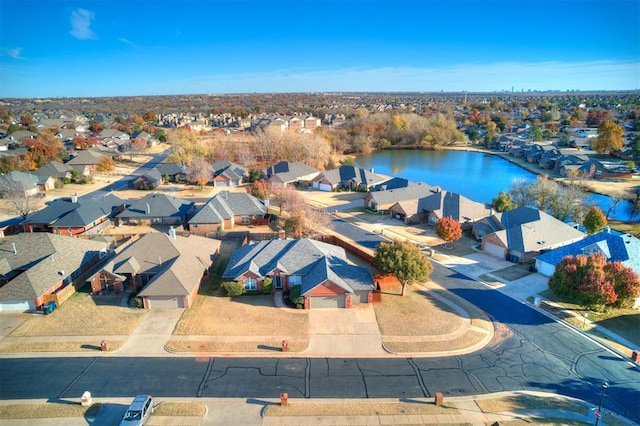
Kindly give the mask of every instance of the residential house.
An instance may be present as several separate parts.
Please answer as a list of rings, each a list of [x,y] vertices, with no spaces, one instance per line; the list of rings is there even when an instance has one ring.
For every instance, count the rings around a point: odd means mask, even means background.
[[[163,163],[158,164],[155,168],[159,171],[165,182],[183,182],[187,180],[187,173],[185,167],[182,166],[176,163]]]
[[[449,216],[459,222],[463,230],[471,228],[472,224],[490,214],[491,210],[485,204],[473,201],[459,194],[447,191],[438,191],[421,198],[401,201],[393,205],[390,209],[391,215],[402,220],[406,223],[419,223],[425,221],[431,225],[434,226],[438,220]]]
[[[375,185],[370,188],[370,191],[374,192],[377,191],[383,191],[395,189],[405,188],[411,186],[420,185],[417,183],[404,178],[394,177],[385,181],[381,183]]]
[[[26,130],[19,130],[10,134],[6,137],[7,141],[13,142],[19,145],[26,139],[32,139],[34,140],[38,138],[38,136],[36,133]]]
[[[152,147],[156,145],[157,145],[158,141],[155,135],[149,133],[145,131],[136,131],[138,132],[134,132],[131,136],[131,139],[141,139],[145,141],[146,141],[148,147]]]
[[[35,195],[39,192],[39,183],[40,179],[36,175],[29,173],[17,171],[14,170],[3,175],[0,175],[0,196],[7,197],[18,195],[29,197]]]
[[[184,226],[195,208],[195,203],[160,193],[151,193],[138,200],[133,201],[125,210],[117,215],[117,219],[124,224],[129,225],[135,225],[139,223],[150,225],[161,225]]]
[[[108,254],[108,243],[46,233],[21,233],[0,242],[0,311],[23,311],[39,309],[50,300],[51,296],[61,292],[67,292],[66,287],[72,285],[82,286],[83,282],[73,282],[84,273],[89,271],[94,264]]]
[[[311,116],[307,116],[304,120],[304,128],[310,132],[314,132],[316,128],[320,127],[321,125],[321,119],[317,117]]]
[[[154,189],[160,186],[162,182],[162,176],[160,172],[156,168],[152,168],[144,173],[144,174],[135,178],[131,183],[131,187],[134,189],[143,189],[145,190]]]
[[[92,149],[78,151],[76,155],[65,163],[68,166],[79,171],[82,174],[87,175],[87,176],[91,174],[91,171],[96,170],[101,160],[107,156],[102,153]]]
[[[309,184],[320,172],[320,171],[308,165],[298,162],[293,162],[283,161],[270,167],[263,172],[269,181],[275,186],[281,188],[290,185]]]
[[[220,241],[194,235],[186,237],[176,235],[172,228],[168,235],[164,233],[147,233],[126,248],[101,269],[98,273],[88,279],[92,293],[119,293],[125,291],[135,292],[141,289],[138,295],[142,300],[145,309],[162,308],[190,308],[196,299],[201,283],[209,277],[210,270],[219,253]]]
[[[353,191],[367,191],[372,187],[390,179],[385,176],[379,175],[367,170],[353,166],[342,166],[321,173],[312,180],[312,187],[324,191],[333,191],[339,189],[343,189]]]
[[[111,193],[100,195],[89,195],[82,197],[75,196],[63,198],[58,198],[48,203],[46,207],[42,209],[29,214],[22,224],[25,232],[45,232],[73,236],[88,234],[99,234],[106,228],[111,226],[111,219],[124,210],[125,202]]]
[[[73,168],[66,164],[63,164],[56,161],[53,161],[41,167],[32,173],[40,177],[51,177],[55,179],[59,184],[69,183],[73,176],[72,173]]]
[[[417,200],[437,192],[440,188],[431,186],[421,182],[412,185],[400,188],[381,191],[372,191],[368,193],[364,200],[364,207],[378,212],[379,213],[384,214],[389,213],[392,206],[397,203],[400,202],[412,200]]]
[[[247,225],[264,224],[269,222],[264,220],[267,212],[266,207],[262,201],[251,195],[245,192],[237,192],[221,191],[209,200],[204,205],[189,221],[189,228],[192,233],[202,234],[232,229],[237,224]]]
[[[109,128],[105,128],[97,135],[97,139],[102,145],[106,147],[115,149],[121,152],[126,151],[129,147],[131,143],[131,139],[130,135],[121,131],[114,129]]]
[[[241,283],[245,291],[261,290],[265,278],[271,278],[274,291],[289,289],[300,284],[305,309],[314,308],[349,308],[358,303],[368,303],[372,301],[372,293],[375,289],[373,278],[369,269],[349,264],[343,248],[318,241],[306,239],[275,239],[245,245],[234,251],[223,274],[223,278]]]
[[[213,186],[234,187],[240,186],[248,175],[248,169],[244,167],[226,160],[218,160],[212,164],[213,176]]]
[[[584,233],[540,210],[529,207],[519,207],[513,210],[494,215],[490,220],[484,220],[474,227],[478,226],[486,233],[482,237],[482,250],[487,253],[516,263],[529,261],[544,251],[553,249],[576,242],[585,237]],[[474,235],[479,235],[479,231],[475,228]],[[490,225],[497,226],[495,230],[490,229]]]

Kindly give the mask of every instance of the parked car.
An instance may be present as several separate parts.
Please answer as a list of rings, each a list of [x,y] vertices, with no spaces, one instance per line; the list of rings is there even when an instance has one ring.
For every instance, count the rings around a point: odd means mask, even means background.
[[[137,395],[131,403],[122,420],[119,426],[142,426],[147,423],[147,422],[154,410],[154,405],[153,398],[148,395]]]

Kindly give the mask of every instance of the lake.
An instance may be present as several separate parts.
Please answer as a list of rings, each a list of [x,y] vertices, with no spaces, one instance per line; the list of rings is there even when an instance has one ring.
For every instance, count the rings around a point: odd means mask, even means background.
[[[366,169],[374,169],[374,173],[405,178],[417,182],[423,182],[433,186],[439,186],[445,190],[461,194],[475,201],[489,203],[502,191],[508,190],[515,179],[535,179],[537,175],[498,156],[472,151],[390,150],[386,150],[356,157],[356,165]],[[625,221],[639,221],[640,217],[633,212],[633,203],[626,201],[621,201],[610,215],[610,218]],[[612,198],[602,195],[594,194],[589,197],[588,202],[597,205],[606,213],[612,204]]]

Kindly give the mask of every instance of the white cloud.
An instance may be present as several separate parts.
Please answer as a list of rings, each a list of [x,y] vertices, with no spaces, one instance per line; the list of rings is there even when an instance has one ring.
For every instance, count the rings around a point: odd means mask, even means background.
[[[17,47],[19,48],[4,48],[3,50],[4,54],[12,58],[17,59],[23,59],[25,58],[21,56],[22,48]]]
[[[71,27],[70,34],[77,39],[81,40],[96,39],[95,33],[91,30],[90,26],[95,15],[93,12],[81,8],[77,8],[71,12],[70,23],[71,21]]]
[[[125,38],[121,37],[117,39],[123,43],[131,46],[136,48],[139,47],[137,44]]]

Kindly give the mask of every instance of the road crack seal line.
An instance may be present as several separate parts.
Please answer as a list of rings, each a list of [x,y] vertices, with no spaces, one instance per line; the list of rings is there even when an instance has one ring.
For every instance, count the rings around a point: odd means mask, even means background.
[[[80,380],[86,375],[93,366],[97,363],[98,359],[99,358],[94,358],[94,359],[77,377],[73,380],[71,382],[59,395],[58,398],[64,398],[66,393]]]
[[[215,358],[210,358],[208,362],[207,367],[203,376],[203,378],[201,382],[198,387],[198,390],[196,395],[198,398],[202,397],[203,391],[208,388],[207,382],[208,382],[210,374],[212,370],[214,362],[215,362]]]
[[[368,387],[367,388],[366,376],[364,371],[360,365],[360,363],[356,358],[356,365],[358,369],[360,372],[361,378],[363,385],[365,393],[365,398],[369,398]]]
[[[310,389],[311,385],[310,381],[311,377],[311,363],[309,357],[304,360],[306,361],[305,370],[305,386],[304,397],[308,399],[309,398],[311,397],[311,393]]]
[[[421,374],[420,369],[415,363],[413,359],[414,358],[408,358],[407,361],[414,371],[418,382],[423,393],[424,397],[430,397],[432,396],[428,390],[425,384]]]

